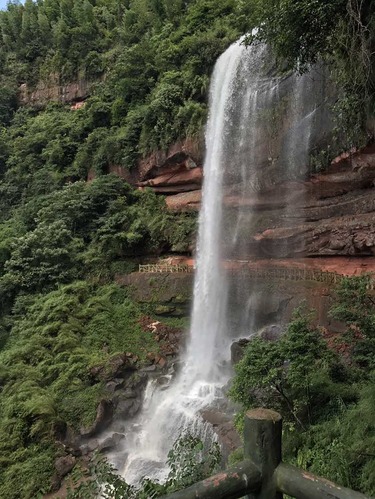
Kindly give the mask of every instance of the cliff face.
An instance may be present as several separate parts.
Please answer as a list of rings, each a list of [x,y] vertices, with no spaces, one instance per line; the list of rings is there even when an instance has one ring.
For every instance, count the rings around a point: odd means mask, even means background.
[[[254,207],[258,214],[267,212],[275,223],[269,225],[260,223],[257,232],[249,235],[253,245],[253,251],[262,256],[274,257],[319,256],[375,256],[375,147],[370,147],[334,163],[324,174],[314,175],[304,182],[280,186],[272,191],[260,194],[257,201],[258,205]],[[282,204],[289,195],[288,201],[291,208],[286,211],[286,219],[281,227],[273,214],[277,209],[277,204]],[[272,201],[267,203],[267,198]]]
[[[272,178],[272,186],[265,184],[243,199],[238,194],[236,184],[228,181],[224,200],[227,207],[235,209],[241,204],[241,209],[245,208],[249,218],[246,248],[242,256],[246,258],[278,258],[352,256],[375,256],[375,145],[336,159],[324,173],[313,175],[304,180],[285,180],[282,171]],[[166,151],[158,151],[139,161],[137,168],[130,170],[113,165],[109,169],[140,189],[148,187],[165,196],[168,208],[174,211],[199,211],[201,199],[202,171],[204,152],[203,138],[189,138],[174,144]],[[48,83],[39,83],[35,89],[29,90],[26,84],[21,85],[19,99],[21,104],[30,104],[41,107],[52,101],[69,103],[76,109],[89,94],[93,83],[83,80],[59,86],[58,78],[51,78]],[[228,164],[228,173],[233,167]],[[94,176],[90,172],[89,180]]]
[[[280,176],[279,181],[271,188],[255,192],[244,199],[236,194],[236,188],[228,186],[225,196],[225,205],[235,210],[239,203],[245,208],[249,218],[246,253],[242,257],[277,258],[352,256],[375,256],[375,146],[370,146],[362,150],[336,159],[325,172],[313,175],[302,181],[286,181]],[[179,211],[199,210],[201,195],[203,146],[199,141],[188,140],[176,144],[166,153],[156,153],[140,162],[138,168],[133,172],[113,170],[140,188],[151,187],[155,192],[166,194],[166,202],[169,209]],[[282,210],[283,214],[282,220],[279,215]]]
[[[198,138],[190,138],[174,143],[167,151],[157,151],[139,161],[137,167],[130,170],[113,164],[109,168],[109,173],[116,174],[138,189],[150,188],[155,192],[165,195],[167,206],[173,211],[182,211],[199,210],[201,198],[201,191],[203,176],[203,161],[204,151],[203,140]],[[88,175],[89,182],[95,177],[95,173],[91,170]]]
[[[42,108],[50,102],[59,102],[65,104],[71,104],[85,100],[89,95],[93,82],[83,79],[64,84],[61,84],[57,75],[49,77],[51,78],[47,81],[39,81],[35,88],[31,88],[25,83],[20,86],[18,99],[20,105],[32,105],[39,108]]]

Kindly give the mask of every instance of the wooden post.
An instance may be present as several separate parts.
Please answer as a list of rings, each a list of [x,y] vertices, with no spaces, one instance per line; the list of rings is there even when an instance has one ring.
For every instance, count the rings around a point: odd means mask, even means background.
[[[260,469],[262,476],[262,482],[261,487],[258,492],[249,495],[247,499],[282,499],[282,493],[277,492],[274,476],[274,472],[281,460],[282,417],[276,412],[268,409],[259,408],[247,412],[245,416],[244,439],[244,455],[245,459],[249,459]]]

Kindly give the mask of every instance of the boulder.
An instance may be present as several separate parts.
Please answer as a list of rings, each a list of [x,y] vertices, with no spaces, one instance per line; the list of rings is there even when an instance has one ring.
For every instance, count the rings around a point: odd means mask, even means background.
[[[106,383],[106,391],[110,393],[114,393],[116,391],[122,388],[124,384],[124,379],[122,378],[116,378]]]
[[[81,445],[80,449],[82,456],[86,456],[97,450],[99,446],[99,441],[96,439],[89,439],[86,444]]]
[[[98,446],[98,451],[101,452],[108,452],[114,450],[118,447],[120,443],[125,437],[125,435],[118,433],[113,433],[113,435],[104,439]]]
[[[285,331],[285,326],[278,324],[272,324],[274,325],[269,325],[265,326],[259,331],[258,331],[256,335],[260,338],[264,340],[271,341],[271,342],[278,341],[282,335]]]
[[[268,341],[278,341],[283,333],[285,332],[285,326],[278,324],[273,324],[271,325],[267,325],[263,327],[257,332],[255,336]],[[233,342],[231,346],[231,361],[233,365],[237,364],[243,357],[246,349],[252,338],[242,338],[238,340]]]
[[[70,472],[74,467],[76,463],[76,459],[75,457],[70,455],[66,455],[58,458],[55,460],[54,465],[56,472],[56,473],[60,480]]]
[[[141,407],[141,402],[140,398],[129,398],[120,396],[116,401],[116,408],[115,410],[116,418],[131,418],[135,416],[139,411]]]
[[[101,400],[97,408],[97,411],[95,420],[93,424],[88,428],[81,428],[80,433],[81,437],[91,437],[97,434],[102,431],[111,423],[113,416],[113,405],[111,401]]]
[[[76,458],[70,455],[66,455],[56,458],[54,464],[55,472],[52,478],[51,483],[51,491],[53,492],[59,490],[62,480],[74,467],[76,463]]]
[[[202,419],[212,425],[213,429],[218,437],[218,441],[221,447],[223,465],[226,463],[230,453],[242,445],[241,439],[233,424],[232,417],[220,411],[212,409],[213,410],[205,410],[201,412]]]
[[[231,348],[231,361],[234,366],[236,364],[243,358],[245,350],[251,339],[243,338],[232,343]]]
[[[90,370],[90,375],[95,379],[108,381],[112,381],[122,379],[127,377],[135,371],[137,367],[137,358],[131,354],[124,353],[120,353],[115,355],[109,359],[105,365],[101,364],[96,366],[93,366]]]
[[[116,392],[112,400],[114,408],[114,413],[113,420],[119,420],[134,417],[139,411],[141,407],[143,391],[148,379],[147,373],[139,373],[137,372],[126,381],[123,389]]]

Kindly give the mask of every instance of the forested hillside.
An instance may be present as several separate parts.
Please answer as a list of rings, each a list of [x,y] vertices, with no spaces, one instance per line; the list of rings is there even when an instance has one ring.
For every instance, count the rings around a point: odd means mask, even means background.
[[[373,63],[375,14],[373,3],[353,0],[318,1],[234,0],[26,0],[24,4],[12,0],[0,15],[0,349],[0,498],[29,498],[50,490],[54,458],[62,452],[56,432],[62,426],[77,429],[94,422],[98,402],[106,397],[104,381],[90,376],[91,367],[105,363],[121,351],[135,354],[141,366],[148,351],[157,351],[158,345],[140,329],[139,321],[144,311],[130,299],[126,290],[112,283],[114,275],[135,269],[140,257],[184,250],[191,244],[196,226],[195,215],[170,213],[162,199],[150,191],[137,191],[115,175],[106,175],[113,164],[131,170],[141,158],[158,149],[164,150],[178,139],[202,135],[207,115],[209,78],[216,59],[230,43],[260,25],[260,29],[247,37],[247,42],[268,41],[274,48],[283,71],[286,67],[303,69],[322,58],[329,66],[338,85],[337,118],[337,140],[342,149],[370,140],[374,85]],[[30,91],[40,83],[63,85],[79,81],[89,82],[90,94],[82,108],[72,111],[69,105],[56,102],[44,106],[20,105],[19,92],[22,84]],[[86,182],[89,170],[96,173],[95,181]]]
[[[13,1],[0,16],[0,207],[1,372],[2,402],[0,412],[0,497],[35,497],[38,491],[49,491],[54,471],[54,460],[63,451],[55,432],[67,425],[77,430],[94,422],[98,402],[106,398],[105,381],[92,377],[89,370],[96,365],[106,365],[117,353],[126,352],[136,355],[140,366],[148,352],[157,352],[158,346],[150,335],[142,330],[139,321],[144,313],[127,295],[126,291],[111,283],[115,272],[126,273],[136,268],[140,257],[190,246],[195,227],[195,216],[167,213],[163,199],[148,191],[138,192],[113,175],[102,176],[111,164],[132,168],[140,156],[157,148],[163,148],[179,137],[202,133],[207,111],[206,97],[210,73],[217,56],[246,29],[246,20],[235,1],[220,2],[53,0],[35,2],[27,0],[24,5]],[[18,93],[22,83],[31,91],[41,82],[63,85],[79,80],[90,81],[92,95],[81,110],[72,111],[69,105],[50,103],[47,107],[19,106]],[[89,169],[96,171],[97,178],[89,184],[86,180]]]

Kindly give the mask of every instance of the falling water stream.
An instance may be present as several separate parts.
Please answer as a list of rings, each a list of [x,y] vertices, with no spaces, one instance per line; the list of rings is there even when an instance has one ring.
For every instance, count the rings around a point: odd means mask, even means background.
[[[183,430],[188,429],[204,438],[213,438],[212,429],[199,417],[202,409],[212,406],[223,398],[222,388],[230,377],[229,358],[229,346],[234,335],[228,322],[228,290],[227,275],[223,268],[223,259],[237,258],[246,251],[247,230],[252,218],[241,200],[254,196],[258,187],[273,182],[280,173],[280,163],[287,162],[290,176],[305,165],[315,128],[319,127],[319,107],[314,103],[310,105],[309,76],[271,76],[269,51],[263,44],[247,49],[239,41],[228,48],[217,61],[211,81],[209,115],[206,131],[206,151],[202,205],[200,214],[196,272],[190,336],[180,371],[167,388],[161,388],[155,380],[149,382],[145,395],[142,411],[126,435],[124,448],[127,454],[123,475],[129,483],[136,483],[142,476],[163,479],[167,471],[165,465],[168,452]],[[251,330],[252,307],[243,303],[243,310],[236,313],[244,316],[241,327],[249,334]],[[227,208],[224,200],[231,197],[240,201]],[[298,166],[293,166],[298,156]],[[238,330],[237,337],[244,332]]]

